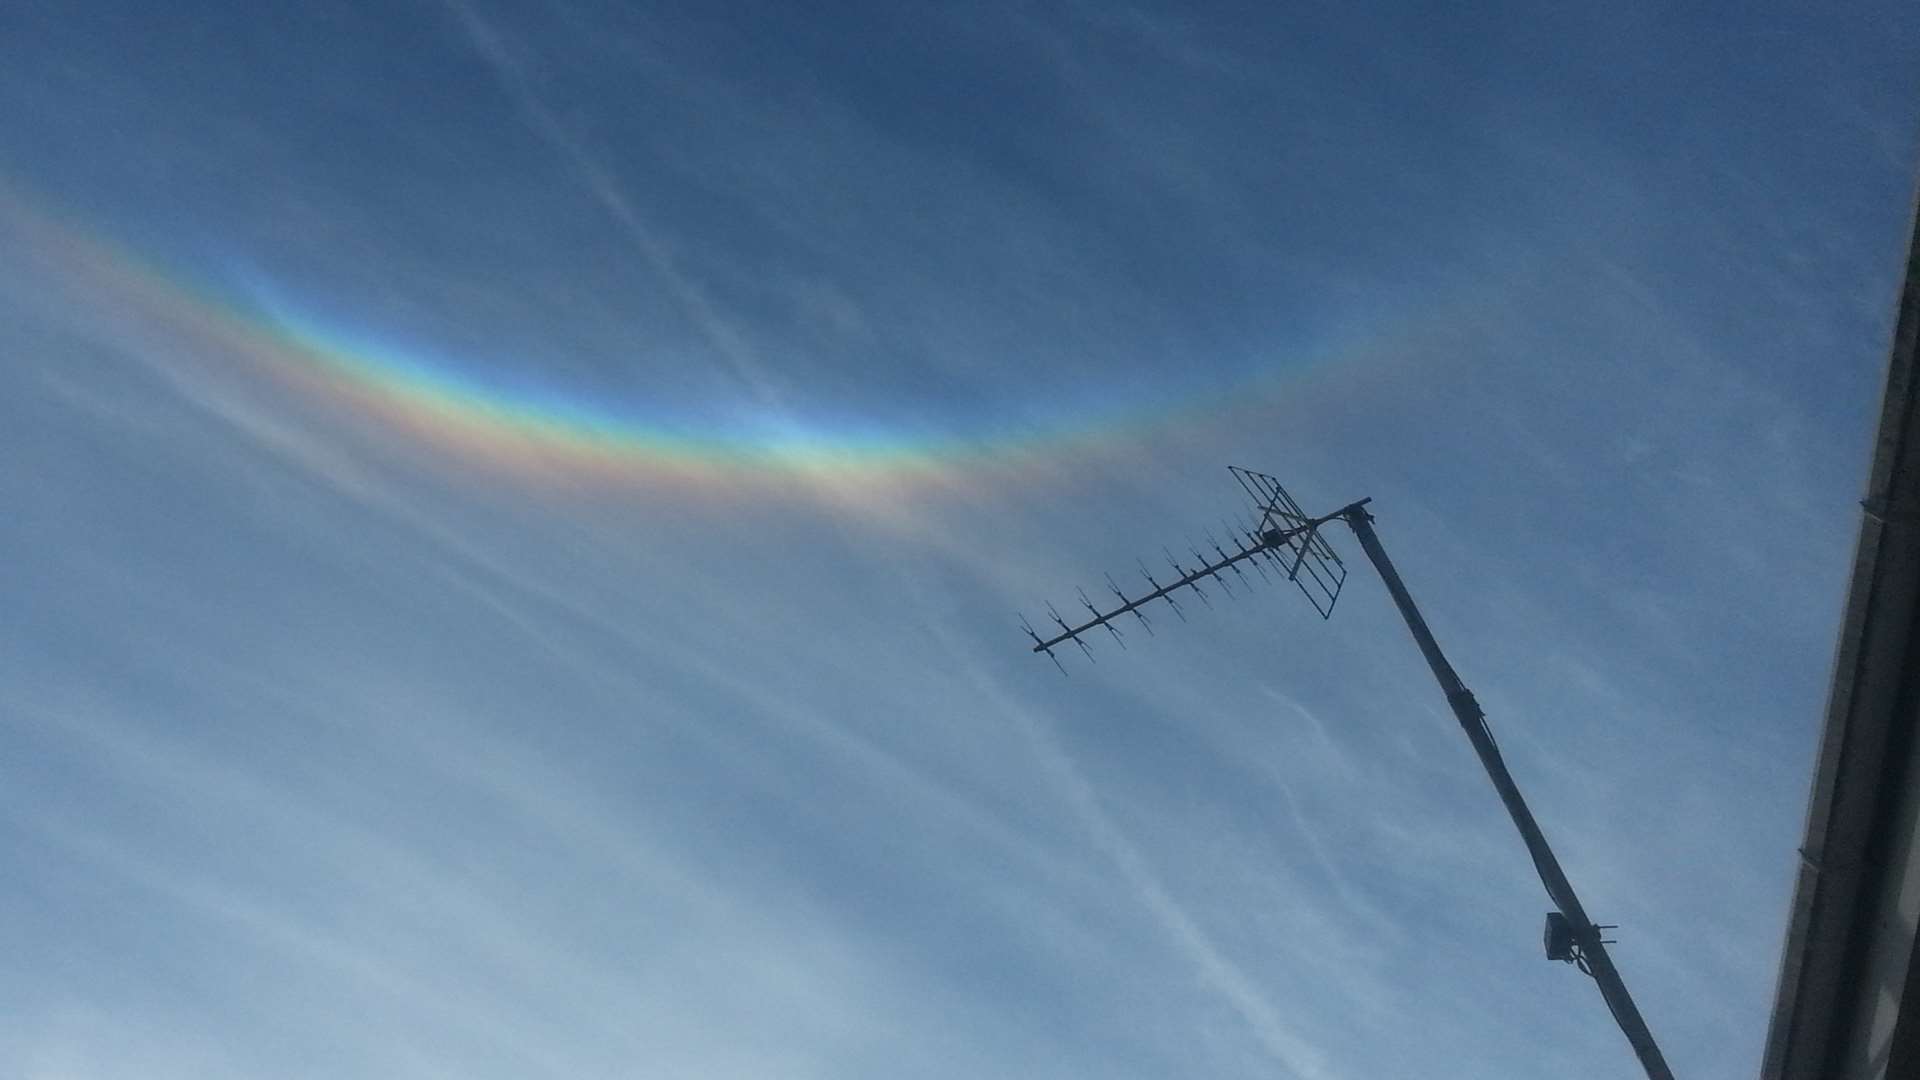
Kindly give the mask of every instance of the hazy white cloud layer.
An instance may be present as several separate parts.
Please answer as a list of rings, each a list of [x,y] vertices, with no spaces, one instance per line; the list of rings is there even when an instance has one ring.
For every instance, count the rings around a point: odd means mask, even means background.
[[[1707,18],[1648,7],[1502,16],[1188,5],[880,5],[857,11],[578,3],[542,8],[465,1],[270,13],[249,5],[27,4],[0,45],[0,505],[0,865],[0,1075],[46,1080],[249,1077],[1621,1077],[1635,1065],[1591,985],[1538,950],[1546,897],[1380,586],[1338,533],[1355,575],[1324,624],[1284,582],[1252,585],[1053,666],[1026,653],[1015,612],[1063,611],[1243,513],[1228,462],[1279,472],[1315,510],[1370,494],[1386,541],[1479,700],[1591,912],[1621,927],[1615,956],[1680,1076],[1734,1079],[1756,1069],[1912,190],[1920,32],[1894,3],[1829,15],[1763,3]]]

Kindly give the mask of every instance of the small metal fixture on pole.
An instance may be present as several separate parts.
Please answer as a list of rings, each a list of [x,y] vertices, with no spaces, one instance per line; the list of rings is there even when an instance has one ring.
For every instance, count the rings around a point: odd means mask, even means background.
[[[1303,590],[1323,618],[1329,618],[1346,577],[1345,565],[1320,533],[1320,526],[1336,520],[1346,522],[1381,577],[1522,838],[1556,911],[1548,913],[1544,939],[1548,958],[1572,963],[1595,980],[1610,1010],[1651,1080],[1671,1080],[1673,1075],[1606,950],[1602,932],[1615,927],[1591,922],[1512,778],[1478,703],[1446,658],[1376,534],[1366,498],[1319,517],[1308,517],[1274,477],[1233,466],[1229,469],[1254,501],[1258,517],[1250,530],[1236,530],[1231,539],[1233,551],[1210,541],[1218,558],[1209,561],[1194,550],[1196,565],[1190,570],[1168,555],[1176,577],[1164,586],[1142,567],[1150,591],[1131,599],[1108,580],[1120,603],[1104,611],[1081,597],[1091,617],[1072,625],[1048,608],[1059,632],[1044,637],[1022,620],[1035,650],[1059,662],[1052,650],[1069,641],[1092,655],[1081,635],[1097,627],[1120,639],[1114,620],[1129,614],[1150,631],[1150,622],[1141,607],[1164,599],[1177,614],[1181,611],[1174,594],[1185,587],[1204,599],[1202,579],[1225,585],[1221,571],[1231,571],[1245,581],[1241,565],[1281,572]]]

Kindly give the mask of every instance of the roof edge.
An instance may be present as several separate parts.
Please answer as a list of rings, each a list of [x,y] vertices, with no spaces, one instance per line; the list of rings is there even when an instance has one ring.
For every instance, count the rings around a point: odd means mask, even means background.
[[[1857,973],[1870,920],[1862,917],[1883,888],[1872,853],[1887,841],[1896,795],[1915,778],[1907,776],[1908,754],[1888,752],[1905,743],[1915,722],[1899,705],[1912,690],[1915,612],[1920,609],[1920,411],[1915,382],[1916,343],[1920,340],[1920,229],[1912,232],[1848,595],[1835,653],[1829,699],[1808,804],[1805,830],[1761,1072],[1765,1080],[1829,1075],[1859,1019],[1862,985]]]

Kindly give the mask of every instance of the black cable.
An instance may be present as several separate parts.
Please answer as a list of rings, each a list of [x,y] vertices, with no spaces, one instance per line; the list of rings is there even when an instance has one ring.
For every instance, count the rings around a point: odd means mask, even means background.
[[[1599,982],[1598,978],[1593,973],[1590,966],[1585,959],[1584,952],[1576,947],[1573,952],[1574,961],[1579,969],[1585,974]],[[1605,993],[1604,987],[1602,987],[1602,997],[1615,1021],[1624,1028],[1624,1021],[1610,996]]]

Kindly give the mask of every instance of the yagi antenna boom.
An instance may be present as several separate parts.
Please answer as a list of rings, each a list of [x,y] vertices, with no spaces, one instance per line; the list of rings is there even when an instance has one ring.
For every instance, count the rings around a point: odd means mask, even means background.
[[[1521,836],[1549,897],[1558,910],[1548,914],[1545,947],[1549,958],[1574,964],[1593,978],[1650,1080],[1672,1080],[1672,1074],[1607,951],[1603,931],[1614,928],[1591,922],[1515,784],[1476,700],[1449,663],[1380,542],[1364,498],[1329,514],[1309,517],[1274,477],[1232,466],[1231,473],[1253,503],[1255,518],[1251,529],[1230,529],[1233,553],[1208,537],[1216,557],[1208,560],[1192,549],[1196,565],[1188,569],[1168,551],[1167,558],[1177,578],[1162,586],[1142,564],[1140,570],[1152,591],[1130,599],[1108,578],[1119,605],[1103,611],[1080,593],[1091,618],[1071,626],[1048,606],[1059,633],[1043,638],[1023,619],[1021,624],[1039,651],[1060,664],[1052,649],[1069,640],[1092,657],[1083,634],[1099,626],[1120,638],[1112,621],[1130,613],[1151,629],[1142,608],[1162,599],[1184,620],[1175,593],[1185,588],[1207,601],[1197,582],[1209,576],[1224,587],[1223,570],[1231,570],[1246,582],[1241,563],[1251,563],[1264,579],[1270,566],[1295,583],[1324,618],[1329,618],[1346,578],[1345,565],[1323,535],[1320,527],[1336,520],[1347,523],[1383,581]]]
[[[1229,569],[1246,581],[1240,563],[1266,561],[1278,568],[1300,587],[1324,619],[1330,616],[1346,576],[1345,566],[1333,549],[1316,535],[1320,526],[1366,504],[1367,499],[1319,518],[1307,518],[1274,478],[1234,467],[1235,476],[1255,499],[1260,516],[1254,529],[1235,532],[1236,552],[1230,554],[1213,542],[1216,558],[1210,560],[1193,551],[1195,565],[1189,569],[1163,547],[1166,559],[1177,577],[1164,585],[1143,564],[1138,568],[1150,591],[1130,599],[1108,578],[1109,587],[1121,603],[1104,611],[1080,596],[1091,617],[1071,626],[1049,610],[1060,631],[1045,638],[1026,628],[1035,643],[1031,651],[1052,655],[1053,647],[1070,642],[1085,648],[1081,635],[1098,627],[1114,632],[1113,621],[1130,613],[1149,626],[1143,607],[1163,599],[1180,618],[1186,618],[1175,594],[1186,588],[1210,607],[1211,602],[1198,583],[1211,577],[1226,591],[1221,572]]]

